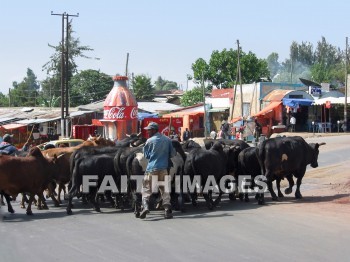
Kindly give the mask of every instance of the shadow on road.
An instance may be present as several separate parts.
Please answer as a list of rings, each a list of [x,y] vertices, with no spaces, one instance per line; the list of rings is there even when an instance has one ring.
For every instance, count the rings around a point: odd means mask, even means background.
[[[350,194],[339,194],[327,196],[305,196],[301,199],[295,199],[294,196],[286,196],[278,201],[272,201],[270,196],[267,192],[265,197],[266,203],[265,205],[259,205],[254,197],[250,196],[250,202],[246,202],[238,200],[232,201],[225,197],[223,197],[221,203],[212,210],[208,209],[203,198],[199,198],[197,206],[194,206],[190,203],[185,203],[185,212],[174,211],[174,218],[179,219],[189,219],[212,218],[234,216],[234,211],[249,211],[271,205],[280,205],[309,204],[327,202],[333,202],[343,204],[350,203]],[[59,218],[65,218],[69,217],[66,213],[66,202],[60,207],[51,207],[52,205],[49,201],[48,203],[50,210],[43,210],[39,211],[33,208],[34,215],[28,217],[25,213],[25,210],[19,208],[17,204],[13,205],[16,212],[13,214],[7,213],[7,206],[2,206],[1,208],[3,219],[2,221],[6,223],[11,222],[26,222],[38,220],[43,220]],[[74,204],[73,215],[71,216],[102,215],[115,215],[129,213],[131,217],[134,217],[133,211],[129,207],[123,211],[111,207],[109,203],[101,203],[101,211],[100,213],[93,210],[92,206],[88,204],[83,204],[80,200],[75,200]],[[163,211],[159,210],[151,210],[151,215],[146,218],[145,221],[154,221],[163,220]]]

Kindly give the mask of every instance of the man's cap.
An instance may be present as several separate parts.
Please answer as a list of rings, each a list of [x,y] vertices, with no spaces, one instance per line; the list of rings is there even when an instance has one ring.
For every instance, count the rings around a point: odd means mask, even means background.
[[[158,130],[158,124],[154,122],[150,122],[147,127],[143,128],[146,130],[148,130],[153,129]]]
[[[10,141],[13,136],[14,135],[6,134],[3,136],[3,141],[8,142],[6,141]]]

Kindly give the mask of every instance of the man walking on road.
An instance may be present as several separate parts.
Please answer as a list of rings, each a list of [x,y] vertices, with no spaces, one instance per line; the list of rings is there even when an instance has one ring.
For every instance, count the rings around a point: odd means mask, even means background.
[[[171,140],[167,137],[163,135],[158,132],[158,124],[154,122],[150,122],[144,129],[146,129],[148,133],[149,137],[143,149],[144,157],[148,159],[148,163],[145,174],[143,182],[142,193],[142,201],[143,209],[140,215],[140,219],[144,219],[149,212],[149,198],[152,193],[152,177],[158,177],[158,181],[169,181],[168,176],[168,169],[171,163],[170,158],[176,155],[176,152],[172,145]],[[164,212],[164,218],[169,219],[173,217],[171,208],[170,199],[170,192],[167,190],[171,189],[161,186],[159,188],[163,202]]]

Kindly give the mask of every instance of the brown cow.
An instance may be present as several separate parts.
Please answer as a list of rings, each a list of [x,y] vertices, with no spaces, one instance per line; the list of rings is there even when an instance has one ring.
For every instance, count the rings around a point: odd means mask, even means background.
[[[0,190],[9,195],[15,197],[20,193],[25,192],[31,194],[26,212],[28,216],[32,214],[31,206],[34,199],[35,195],[42,197],[42,193],[48,186],[51,181],[57,177],[57,172],[59,163],[61,157],[47,158],[43,157],[39,148],[31,148],[30,156],[26,157],[18,157],[3,155],[0,156]]]
[[[70,182],[71,177],[70,172],[70,157],[73,152],[80,148],[84,146],[115,146],[115,143],[113,141],[105,139],[99,136],[95,137],[90,136],[88,139],[81,144],[77,146],[73,147],[53,148],[42,151],[43,157],[53,157],[57,155],[65,154],[61,157],[63,158],[60,162],[59,170],[59,174],[55,180],[58,185],[57,202],[55,202],[55,206],[56,206],[62,203],[61,199],[61,195],[62,189],[64,193],[66,193],[65,189],[65,185]],[[54,197],[54,190],[49,190],[48,195],[55,201],[53,195]]]

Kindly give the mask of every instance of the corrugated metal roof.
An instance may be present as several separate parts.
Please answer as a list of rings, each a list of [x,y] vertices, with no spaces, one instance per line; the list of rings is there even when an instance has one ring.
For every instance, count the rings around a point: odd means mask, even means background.
[[[289,93],[296,90],[289,90],[275,89],[266,95],[263,99],[263,101],[280,101]]]

